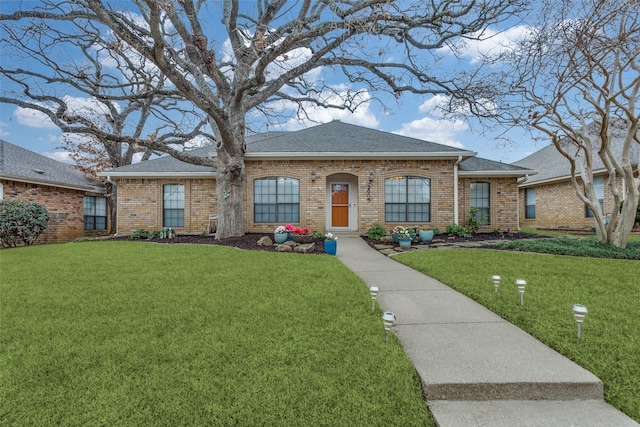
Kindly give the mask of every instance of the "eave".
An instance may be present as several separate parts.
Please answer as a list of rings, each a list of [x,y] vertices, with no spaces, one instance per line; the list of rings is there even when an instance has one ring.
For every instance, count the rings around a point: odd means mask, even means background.
[[[246,160],[281,160],[285,159],[292,160],[325,160],[329,159],[334,160],[456,160],[461,156],[464,158],[474,157],[478,153],[470,151],[464,151],[452,152],[446,151],[444,152],[252,152],[248,152],[244,155]]]
[[[105,193],[105,189],[97,185],[96,186],[88,185],[73,185],[71,184],[48,180],[39,180],[31,178],[26,178],[21,176],[7,175],[0,175],[0,179],[21,182],[31,184],[42,185],[51,187],[55,187],[73,190],[82,191],[89,191],[99,193]]]

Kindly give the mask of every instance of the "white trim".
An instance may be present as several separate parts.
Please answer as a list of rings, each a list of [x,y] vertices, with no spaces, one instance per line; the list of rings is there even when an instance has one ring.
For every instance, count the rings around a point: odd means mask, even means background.
[[[461,157],[467,158],[476,156],[477,152],[468,151],[454,152],[397,152],[391,152],[252,152],[245,153],[245,159],[275,160],[285,158],[300,160],[339,159],[356,159],[369,160],[382,159],[423,160],[427,159],[431,160],[454,159]]]
[[[25,183],[41,185],[45,186],[62,188],[81,191],[88,191],[96,193],[104,193],[107,191],[105,189],[98,186],[88,186],[74,185],[70,184],[51,181],[28,179],[23,178],[25,177],[16,177],[5,175],[1,175],[0,179]]]
[[[526,171],[460,171],[459,174],[460,177],[465,177],[470,178],[475,177],[479,178],[496,177],[515,177],[517,178],[532,175],[538,174],[538,171],[532,170],[528,170]]]

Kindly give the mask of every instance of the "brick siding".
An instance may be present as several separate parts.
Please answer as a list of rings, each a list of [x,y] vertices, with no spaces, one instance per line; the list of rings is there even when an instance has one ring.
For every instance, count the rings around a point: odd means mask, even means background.
[[[595,226],[595,219],[586,217],[585,203],[578,197],[570,180],[565,180],[557,182],[535,186],[535,195],[536,217],[532,219],[525,218],[526,201],[524,189],[520,189],[520,226],[525,227],[550,228],[590,228]],[[604,193],[604,214],[610,213],[613,208],[613,199],[605,178]]]
[[[253,180],[273,176],[284,176],[300,180],[300,221],[297,225],[319,231],[326,231],[329,219],[328,208],[330,204],[327,187],[330,181],[348,181],[354,188],[354,201],[357,212],[357,225],[353,228],[359,232],[364,232],[375,224],[382,224],[387,230],[397,225],[416,225],[443,230],[453,222],[453,160],[414,161],[410,160],[382,160],[378,161],[356,160],[337,160],[255,161],[247,160],[246,165],[248,186],[245,195],[245,228],[247,232],[271,232],[279,223],[255,223],[253,216]],[[197,234],[205,231],[209,215],[217,212],[215,179],[118,179],[117,183],[118,191],[118,234],[129,234],[138,229],[162,230],[162,193],[164,184],[183,184],[185,188],[185,223],[183,228],[176,228],[176,232],[192,233]],[[431,179],[431,222],[418,224],[384,223],[384,180],[391,177],[409,175]],[[516,178],[493,178],[481,181],[491,183],[491,225],[487,229],[517,230],[518,192]],[[460,179],[460,222],[464,222],[469,203],[469,179]],[[373,172],[373,181],[369,181],[370,172]],[[314,172],[316,181],[311,181]]]
[[[24,200],[37,203],[45,207],[50,217],[48,229],[37,239],[36,243],[57,243],[70,241],[83,237],[94,237],[106,235],[109,228],[107,223],[107,230],[84,231],[84,196],[93,196],[104,197],[104,194],[100,194],[51,186],[27,183],[16,181],[1,180],[3,187],[3,199],[8,200]]]

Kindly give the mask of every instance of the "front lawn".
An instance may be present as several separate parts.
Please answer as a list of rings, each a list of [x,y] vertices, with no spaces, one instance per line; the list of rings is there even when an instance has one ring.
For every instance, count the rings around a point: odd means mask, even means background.
[[[640,324],[638,320],[640,295],[640,262],[635,261],[562,256],[476,249],[421,251],[399,255],[395,259],[442,282],[467,295],[597,375],[605,383],[605,399],[640,423]],[[587,306],[588,313],[582,327],[582,339],[577,339],[577,325],[571,310],[573,303]],[[524,296],[524,306],[520,306],[520,297],[515,284],[515,279],[524,279],[527,283]],[[491,275],[500,275],[502,280],[498,293],[494,292]]]
[[[36,246],[2,251],[0,255],[0,322],[2,330],[0,337],[0,425],[373,425],[434,425],[422,398],[418,377],[398,342],[385,343],[380,311],[371,312],[369,291],[360,279],[333,257],[244,251],[217,246],[161,245],[132,242],[87,242]]]

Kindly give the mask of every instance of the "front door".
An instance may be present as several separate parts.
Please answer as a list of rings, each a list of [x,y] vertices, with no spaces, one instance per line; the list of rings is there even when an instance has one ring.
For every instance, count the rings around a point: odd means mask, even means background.
[[[331,183],[331,228],[349,228],[349,209],[350,205],[349,200],[349,183]]]

